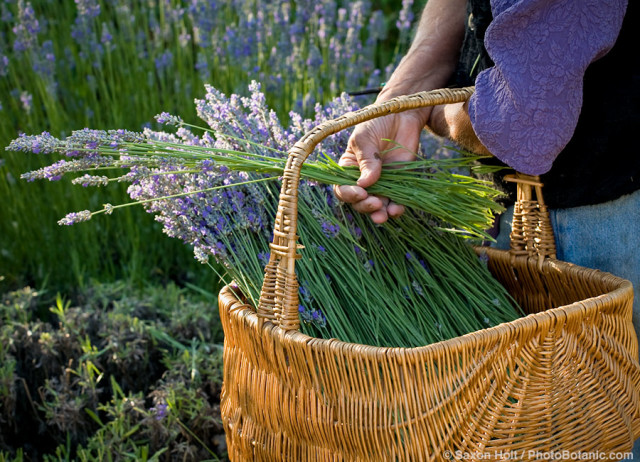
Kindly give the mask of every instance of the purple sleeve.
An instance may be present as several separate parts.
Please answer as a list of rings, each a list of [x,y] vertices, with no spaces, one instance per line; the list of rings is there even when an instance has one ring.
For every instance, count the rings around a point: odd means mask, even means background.
[[[479,74],[476,80],[476,90],[469,103],[469,113],[474,130],[487,149],[506,164],[523,173],[535,175],[547,172],[558,154],[573,136],[582,104],[582,83],[585,70],[590,63],[607,53],[614,44],[620,30],[627,4],[627,0],[490,0],[494,18],[485,35],[485,46],[495,65]]]

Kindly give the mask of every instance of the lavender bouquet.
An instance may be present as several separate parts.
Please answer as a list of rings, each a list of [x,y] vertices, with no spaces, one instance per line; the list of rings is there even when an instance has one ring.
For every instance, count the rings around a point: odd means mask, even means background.
[[[385,170],[374,191],[411,207],[411,211],[400,219],[379,227],[335,199],[330,184],[352,184],[358,176],[357,169],[340,167],[336,162],[347,144],[348,129],[325,140],[302,170],[299,210],[299,234],[305,249],[297,268],[300,291],[302,331],[310,335],[372,345],[411,347],[428,344],[515,319],[520,314],[503,287],[495,281],[467,243],[468,237],[486,237],[484,231],[491,223],[497,192],[484,183],[457,172],[472,169],[472,158],[450,155],[432,138],[425,138],[422,151],[440,153],[435,160],[432,155]],[[100,186],[115,182],[130,182],[128,192],[135,202],[115,205],[105,204],[102,210],[70,213],[58,223],[68,225],[133,204],[142,204],[164,226],[164,232],[193,246],[195,257],[205,264],[213,259],[226,269],[220,276],[227,283],[234,281],[251,302],[258,302],[279,193],[278,176],[283,170],[287,149],[313,126],[358,108],[345,94],[324,107],[316,105],[314,121],[292,112],[286,129],[268,106],[258,84],[249,86],[249,96],[225,95],[209,85],[205,99],[195,101],[199,117],[207,123],[207,128],[194,127],[165,112],[156,118],[160,122],[177,128],[174,133],[146,130],[140,133],[123,130],[106,131],[83,129],[62,140],[44,134],[17,138],[7,149],[45,154],[62,153],[67,157],[49,166],[23,175],[27,180],[43,179],[58,180],[68,173],[87,172],[71,181],[84,186]]]

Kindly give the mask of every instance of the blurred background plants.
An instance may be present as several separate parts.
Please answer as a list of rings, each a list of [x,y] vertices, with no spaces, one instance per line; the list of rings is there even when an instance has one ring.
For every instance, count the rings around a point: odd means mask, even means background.
[[[217,409],[221,379],[221,333],[216,307],[217,282],[210,270],[194,260],[191,249],[162,235],[161,226],[140,208],[126,208],[116,218],[97,220],[83,226],[60,227],[55,223],[69,211],[128,201],[124,187],[86,190],[60,183],[26,183],[19,174],[48,165],[48,159],[4,151],[4,147],[21,132],[33,134],[46,130],[59,137],[84,127],[139,129],[152,123],[154,114],[167,111],[194,122],[194,98],[203,96],[205,82],[227,93],[243,93],[252,79],[261,82],[269,103],[285,123],[290,110],[309,116],[316,102],[325,103],[341,93],[381,85],[409,43],[411,26],[425,1],[401,0],[353,1],[215,0],[0,0],[0,292],[2,299],[0,318],[0,462],[30,460],[225,460],[224,438]]]

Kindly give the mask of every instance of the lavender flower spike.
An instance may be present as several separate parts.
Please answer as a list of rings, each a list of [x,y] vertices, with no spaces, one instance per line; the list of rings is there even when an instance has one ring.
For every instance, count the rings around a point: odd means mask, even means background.
[[[179,116],[175,116],[170,114],[166,112],[162,112],[161,114],[155,116],[156,121],[161,124],[166,125],[170,125],[179,126],[183,124],[183,120]]]
[[[12,141],[5,149],[8,151],[40,153],[43,154],[48,154],[53,152],[60,151],[64,148],[64,144],[58,139],[54,137],[46,131],[39,135],[25,135],[24,133],[20,134],[19,138]]]
[[[0,77],[4,77],[8,75],[9,69],[9,60],[7,56],[5,55],[1,55],[0,58]]]
[[[58,221],[58,225],[64,225],[69,226],[73,224],[90,220],[92,216],[91,212],[88,210],[84,210],[79,212],[73,212],[68,214],[62,219]]]
[[[80,184],[84,187],[93,186],[107,186],[109,182],[109,178],[105,176],[95,176],[87,174],[72,180],[72,184]]]
[[[159,421],[164,419],[167,415],[169,411],[168,403],[162,402],[155,407],[150,408],[149,410],[155,414],[155,419]]]

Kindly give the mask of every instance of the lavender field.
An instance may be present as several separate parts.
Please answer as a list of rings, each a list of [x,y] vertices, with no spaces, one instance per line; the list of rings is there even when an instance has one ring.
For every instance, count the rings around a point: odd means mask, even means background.
[[[0,154],[0,324],[0,461],[140,460],[175,461],[226,460],[225,444],[219,416],[222,335],[217,317],[216,296],[220,284],[215,272],[195,259],[191,248],[162,234],[162,226],[140,207],[128,207],[112,218],[100,217],[74,227],[56,225],[68,212],[131,201],[124,184],[104,189],[74,187],[52,174],[37,183],[20,178],[23,173],[41,168],[55,161],[45,151],[32,155],[2,150]],[[195,124],[198,119],[194,102],[214,90],[233,98],[249,97],[251,81],[258,83],[268,105],[286,128],[316,115],[318,108],[344,93],[381,86],[410,42],[412,25],[424,2],[382,0],[378,1],[146,0],[0,0],[0,144],[3,148],[20,134],[48,133],[61,138],[83,128],[140,130],[159,127],[153,116],[167,111]],[[371,96],[349,98],[343,107],[356,107],[371,102]]]

